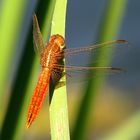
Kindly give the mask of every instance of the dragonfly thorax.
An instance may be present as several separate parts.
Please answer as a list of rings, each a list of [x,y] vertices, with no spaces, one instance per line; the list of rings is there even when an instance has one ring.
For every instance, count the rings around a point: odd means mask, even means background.
[[[42,67],[50,68],[48,69],[52,70],[60,63],[58,62],[64,58],[63,51],[61,48],[60,43],[60,41],[58,46],[58,42],[54,42],[56,41],[52,42],[49,42],[46,47],[41,57],[40,62],[40,63]]]

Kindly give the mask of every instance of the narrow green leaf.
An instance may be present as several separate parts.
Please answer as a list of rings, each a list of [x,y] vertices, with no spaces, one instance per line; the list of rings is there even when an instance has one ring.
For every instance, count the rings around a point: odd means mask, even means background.
[[[68,114],[67,101],[67,99],[66,86],[64,86],[60,88],[55,90],[52,96],[50,106],[50,116],[51,134],[52,140],[60,139],[63,140],[68,140],[70,139],[69,132]],[[65,39],[65,26],[66,12],[66,8],[67,0],[57,0],[56,3],[53,17],[52,22],[51,31],[51,35],[58,34],[62,35]],[[50,85],[50,94],[51,94],[53,90],[53,86]],[[65,80],[65,79],[66,78],[62,79]]]
[[[19,37],[23,14],[25,10],[25,6],[26,6],[27,2],[26,0],[22,0],[19,2],[18,0],[14,0],[12,1],[3,1],[1,6],[0,13],[0,63],[1,67],[0,78],[0,107],[3,111],[2,103],[3,105],[3,101],[6,91],[7,93],[7,81],[9,81],[9,74],[11,70],[11,63],[13,59],[14,52],[16,48],[16,44],[19,38],[17,37]],[[1,117],[3,117],[3,115],[0,116]],[[0,119],[3,120],[3,118]]]

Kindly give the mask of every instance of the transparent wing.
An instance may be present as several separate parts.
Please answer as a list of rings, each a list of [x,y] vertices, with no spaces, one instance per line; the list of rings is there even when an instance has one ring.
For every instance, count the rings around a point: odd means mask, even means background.
[[[40,30],[37,18],[35,13],[33,13],[33,34],[34,48],[36,53],[40,56],[41,56],[42,52],[43,52],[45,47],[44,44],[41,32],[40,31]]]
[[[115,67],[91,67],[77,66],[65,66],[65,67],[62,65],[56,65],[55,68],[57,73],[60,69],[61,71],[65,69],[65,70],[69,71],[73,71],[77,72],[82,71],[82,72],[87,71],[95,71],[102,72],[106,72],[109,73],[107,72],[111,73],[109,72],[115,73],[119,73],[125,71],[124,69]]]
[[[64,49],[64,54],[66,65],[83,66],[93,66],[98,65],[98,63],[102,64],[99,66],[105,66],[107,65],[102,65],[103,63],[101,62],[104,62],[108,56],[109,55],[105,52],[110,52],[110,62],[119,61],[123,61],[121,60],[125,59],[125,53],[132,47],[128,47],[131,46],[130,43],[124,40],[115,40],[113,41],[109,41],[104,43],[98,44],[93,45],[88,47],[78,48]],[[100,50],[101,52],[103,47],[105,53],[100,53]],[[113,64],[115,67],[117,66]],[[122,67],[121,64],[120,66]],[[99,54],[99,58],[98,56]]]
[[[88,47],[79,48],[65,49],[64,48],[64,53],[66,56],[70,55],[74,55],[78,53],[82,53],[96,50],[103,47],[109,47],[107,46],[117,45],[115,44],[120,45],[127,46],[131,46],[129,42],[125,40],[114,40],[112,41],[108,41],[100,44],[96,44]]]
[[[121,67],[123,68],[118,67],[115,65],[117,67],[112,67],[104,66],[94,67],[96,66],[95,64],[93,68],[94,61],[96,65],[96,62],[99,61],[93,58],[93,64],[92,61],[87,59],[90,58],[90,55],[95,55],[93,54],[97,51],[95,50],[100,50],[100,48],[107,47],[104,49],[111,49],[112,45],[116,45],[115,50],[112,55],[114,59],[118,59],[116,60],[120,61],[120,55],[118,58],[118,54],[123,53],[123,57],[124,55],[123,51],[124,53],[126,50],[126,48],[121,46],[131,46],[129,42],[124,40],[113,40],[115,41],[110,41],[103,43],[87,47],[81,48],[68,49],[64,49],[64,52],[66,60],[66,66],[61,65],[57,65],[55,66],[56,70],[56,74],[58,70],[66,70],[67,80],[68,81],[71,83],[78,81],[86,81],[97,76],[101,76],[105,75],[108,76],[114,74],[118,76],[118,72],[120,76],[124,71],[126,71],[122,65]],[[64,82],[60,84],[58,84],[58,87],[60,87],[64,85]],[[102,56],[103,59],[106,59],[106,56]],[[91,62],[92,64],[89,63]],[[111,63],[110,65],[112,65]]]
[[[65,66],[61,65],[55,65],[55,71],[57,74],[59,70],[61,71],[65,69],[66,70],[67,80],[68,83],[81,82],[88,81],[88,80],[96,77],[96,76],[100,77],[101,76],[109,76],[113,75],[115,76],[117,74],[121,75],[126,71],[122,65],[121,64],[121,68],[119,67],[120,65],[113,65],[116,67],[106,66],[102,65],[97,67],[96,62],[99,60],[96,60],[96,57],[91,60],[92,59],[87,60],[90,55],[94,55],[95,52],[102,47],[107,47],[104,49],[111,49],[111,47],[110,46],[115,44],[119,46],[117,46],[115,47],[115,51],[113,51],[113,58],[111,58],[112,61],[114,57],[114,59],[120,61],[121,56],[125,56],[124,53],[126,50],[126,48],[121,46],[129,46],[130,44],[126,41],[120,40],[122,41],[113,41],[100,44],[88,47],[72,49],[68,49],[64,50],[65,52],[66,64]],[[60,82],[62,83],[58,83],[57,88],[58,88],[65,85],[65,82]],[[106,59],[106,56],[102,56],[103,59]],[[120,55],[120,52],[124,54],[122,55]],[[118,53],[120,56],[118,57]],[[111,62],[110,65],[112,65]],[[91,62],[92,64],[89,63]],[[92,65],[95,64],[94,66]],[[92,61],[93,59],[93,63]],[[101,59],[100,61],[102,61]]]
[[[74,83],[85,82],[89,80],[98,76],[98,77],[103,76],[108,76],[113,74],[114,75],[122,73],[125,71],[124,69],[115,67],[89,67],[73,66],[68,66],[64,67],[63,65],[59,65],[55,66],[56,71],[53,72],[56,72],[57,75],[59,70],[61,71],[65,69],[66,71],[64,75],[62,76],[61,82],[58,82],[56,88],[57,88],[61,87],[65,85],[65,83],[62,79],[65,74],[67,77],[67,83]]]

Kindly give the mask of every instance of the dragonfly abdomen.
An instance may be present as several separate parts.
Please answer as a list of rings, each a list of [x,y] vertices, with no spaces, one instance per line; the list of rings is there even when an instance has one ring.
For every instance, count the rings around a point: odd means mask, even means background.
[[[34,120],[39,112],[45,96],[45,94],[48,88],[50,77],[51,74],[50,73],[49,69],[45,68],[43,68],[39,77],[38,82],[35,89],[33,93],[32,99],[31,99],[28,111],[28,113],[26,127],[29,128],[31,124]]]

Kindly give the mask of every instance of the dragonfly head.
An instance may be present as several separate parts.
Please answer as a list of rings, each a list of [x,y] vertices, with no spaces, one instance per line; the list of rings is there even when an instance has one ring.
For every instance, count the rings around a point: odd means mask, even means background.
[[[53,43],[55,43],[59,45],[59,46],[63,46],[65,41],[64,40],[64,39],[61,35],[57,34],[56,35],[52,35],[50,38],[50,42]]]

